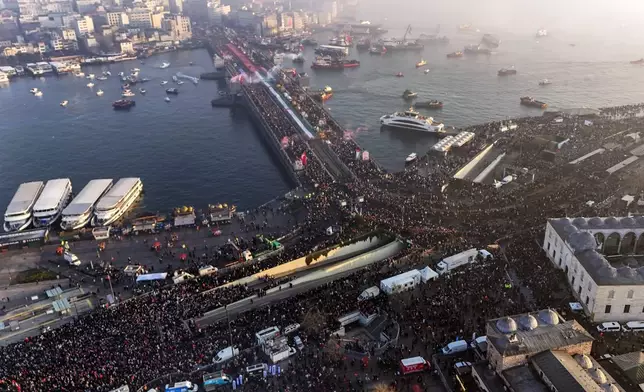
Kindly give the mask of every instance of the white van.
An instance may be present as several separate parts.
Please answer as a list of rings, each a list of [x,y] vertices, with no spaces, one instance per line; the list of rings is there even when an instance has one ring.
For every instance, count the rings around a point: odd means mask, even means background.
[[[225,362],[234,357],[238,355],[239,355],[239,349],[235,347],[231,346],[229,346],[219,351],[213,360],[214,363],[217,364]]]
[[[300,324],[299,323],[296,323],[288,325],[284,328],[284,334],[286,335],[296,331],[299,330],[300,326]]]
[[[597,330],[600,332],[619,332],[622,330],[621,325],[617,322],[605,322],[598,325],[597,326]]]
[[[623,331],[626,332],[640,332],[644,331],[644,321],[631,321],[622,326]]]
[[[468,345],[466,341],[464,340],[460,340],[458,341],[450,342],[447,346],[443,347],[442,350],[443,354],[448,355],[466,351],[468,349]]]
[[[303,343],[300,337],[299,336],[295,336],[294,339],[295,346],[301,351],[304,347]]]

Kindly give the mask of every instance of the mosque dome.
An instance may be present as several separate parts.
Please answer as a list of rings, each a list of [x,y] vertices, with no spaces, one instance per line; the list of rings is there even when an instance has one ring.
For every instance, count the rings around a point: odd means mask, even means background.
[[[496,325],[499,331],[505,334],[509,334],[513,333],[517,331],[517,325],[514,319],[513,319],[509,317],[505,317],[498,320],[497,319]]]
[[[544,309],[546,310],[541,310],[538,315],[539,319],[543,322],[549,325],[556,325],[560,323],[559,317],[556,312],[550,309]]]
[[[593,379],[593,380],[599,384],[604,384],[607,382],[607,378],[603,371],[599,369],[594,368],[589,371],[589,373]]]
[[[604,223],[602,219],[598,217],[594,217],[589,220],[588,223],[589,226],[602,226]]]
[[[532,330],[537,328],[538,326],[538,322],[534,316],[530,315],[525,315],[519,318],[519,323],[522,329],[527,330]]]
[[[575,357],[579,365],[583,368],[587,370],[593,368],[593,364],[589,357],[585,354],[580,354],[582,355],[578,355]]]

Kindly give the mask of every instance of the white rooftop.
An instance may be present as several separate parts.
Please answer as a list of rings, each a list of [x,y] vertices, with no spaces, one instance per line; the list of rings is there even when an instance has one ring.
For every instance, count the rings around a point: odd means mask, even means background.
[[[32,206],[36,199],[40,194],[43,187],[43,181],[36,181],[21,184],[12,199],[6,211],[5,215],[11,215],[21,213],[28,211],[30,206]]]
[[[112,186],[112,179],[96,179],[90,181],[82,190],[63,211],[63,216],[78,215],[84,214],[94,206],[99,198]]]
[[[54,179],[47,182],[40,196],[34,206],[34,210],[48,210],[56,208],[61,200],[64,196],[66,187],[71,186],[71,182],[69,178],[65,178],[61,179]]]
[[[131,177],[129,178],[122,178],[100,199],[96,205],[96,209],[104,211],[109,210],[115,207],[141,179],[137,177]]]

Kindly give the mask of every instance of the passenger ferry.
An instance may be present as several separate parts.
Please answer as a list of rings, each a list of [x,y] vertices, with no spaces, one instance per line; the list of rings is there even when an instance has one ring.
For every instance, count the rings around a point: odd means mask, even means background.
[[[380,118],[381,125],[389,127],[420,131],[424,132],[439,133],[444,132],[444,124],[435,122],[432,117],[426,117],[421,115],[411,108],[403,112],[398,112],[389,115],[385,115]]]
[[[34,227],[46,227],[52,225],[61,215],[63,209],[67,204],[72,194],[72,185],[69,178],[49,180],[46,184],[42,192],[36,202],[33,209],[33,216],[32,220]]]
[[[92,226],[107,226],[114,222],[123,216],[134,203],[143,191],[143,185],[140,178],[122,178],[100,199],[96,205],[94,215],[91,222]]]
[[[5,232],[20,231],[26,228],[31,224],[32,212],[35,202],[42,192],[44,185],[42,181],[38,181],[21,184],[13,197],[4,215],[4,223],[3,227]]]
[[[62,220],[60,225],[63,230],[77,230],[87,225],[92,218],[96,202],[111,188],[113,183],[112,179],[96,179],[89,182],[62,212]]]

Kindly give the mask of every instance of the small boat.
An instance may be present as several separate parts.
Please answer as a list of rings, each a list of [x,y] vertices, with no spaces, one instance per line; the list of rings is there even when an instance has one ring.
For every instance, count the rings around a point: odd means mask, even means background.
[[[383,47],[378,47],[374,46],[369,49],[369,54],[378,55],[382,55],[386,53],[386,49],[383,45]]]
[[[422,60],[417,63],[416,64],[416,68],[420,68],[425,66],[426,64],[427,66],[427,62],[423,59],[420,59]]]
[[[169,82],[166,81],[163,81],[162,80],[161,85],[165,85]]]
[[[139,83],[142,83],[150,81],[150,79],[148,78],[143,78],[139,80]]]
[[[106,71],[102,73],[104,74],[102,75],[107,76],[111,76],[111,72],[110,71]]]
[[[513,75],[517,74],[517,72],[513,67],[509,69],[503,68],[498,71],[498,76],[506,76]]]
[[[85,77],[85,73],[81,72],[79,72],[75,74],[77,77]]]
[[[401,72],[397,72],[399,73],[395,74],[396,77],[404,77],[403,73]]]
[[[184,84],[184,82],[180,80],[176,82],[179,86],[180,85]]]
[[[139,91],[141,94],[145,94],[146,92],[146,90],[142,88],[140,88]]]
[[[94,79],[95,77],[95,75],[94,74],[90,74],[85,78],[90,79]]]
[[[640,58],[640,59],[632,61],[630,61],[631,64],[640,65],[644,64],[644,58]]]
[[[165,97],[164,100],[166,102],[170,102],[170,98],[169,97]]]
[[[104,81],[107,80],[107,77],[103,76],[98,76],[100,77],[96,77],[96,80]]]
[[[122,100],[118,100],[114,102],[113,101],[112,107],[113,105],[114,110],[128,110],[132,107],[135,106],[135,101],[131,100],[123,99]]]
[[[547,79],[544,79],[539,82],[540,87],[541,86],[544,86],[552,84],[552,82],[551,81]]]
[[[62,101],[62,103],[61,101],[60,106],[65,107],[68,105],[68,101],[66,100]]]
[[[405,163],[410,163],[414,162],[417,158],[417,154],[416,153],[412,153],[408,155],[405,160]]]
[[[192,62],[189,62],[190,67],[191,66],[194,65],[194,62],[190,61]]]
[[[38,91],[34,93],[35,96],[40,97],[43,95],[42,91]]]
[[[97,96],[102,96],[104,94],[103,90],[101,90],[99,89],[96,93]]]
[[[134,94],[133,92],[129,90],[125,90],[122,94],[122,97],[130,97],[135,96],[135,92]]]
[[[457,51],[447,54],[447,58],[459,58],[464,56],[463,52],[459,51]]]
[[[431,71],[428,69],[427,69],[423,71],[425,72],[423,73],[427,74]]]
[[[405,99],[412,99],[417,97],[417,93],[413,92],[410,90],[407,89],[403,92],[402,97]]]
[[[168,88],[167,90],[166,88],[166,93],[171,94],[177,95],[179,93],[178,89],[174,88]]]
[[[123,75],[124,77],[124,72],[122,71],[117,74],[122,77]]]
[[[38,88],[33,88],[29,90],[31,91],[30,92],[33,94],[35,94],[39,91]]]
[[[172,80],[175,82],[179,81],[178,80],[177,76],[172,76]]]
[[[164,62],[160,67],[161,69],[165,69],[169,67],[170,65],[170,63]]]
[[[95,84],[91,82],[87,84],[87,87],[92,88],[94,85]]]
[[[416,102],[414,105],[415,108],[436,109],[440,109],[443,107],[443,103],[440,101],[436,100],[432,100],[430,101],[426,101]]]
[[[328,85],[324,87],[323,92],[326,93],[333,93],[333,89],[329,86]]]
[[[301,54],[298,55],[294,58],[292,60],[293,63],[297,63],[301,64],[305,62],[305,58],[304,58],[303,54],[299,53]]]
[[[140,70],[139,68],[132,68],[131,71],[132,73],[137,72],[141,71]]]
[[[520,98],[520,104],[526,106],[538,108],[543,109],[547,108],[548,105],[545,102],[539,101],[531,97],[527,96]]]

